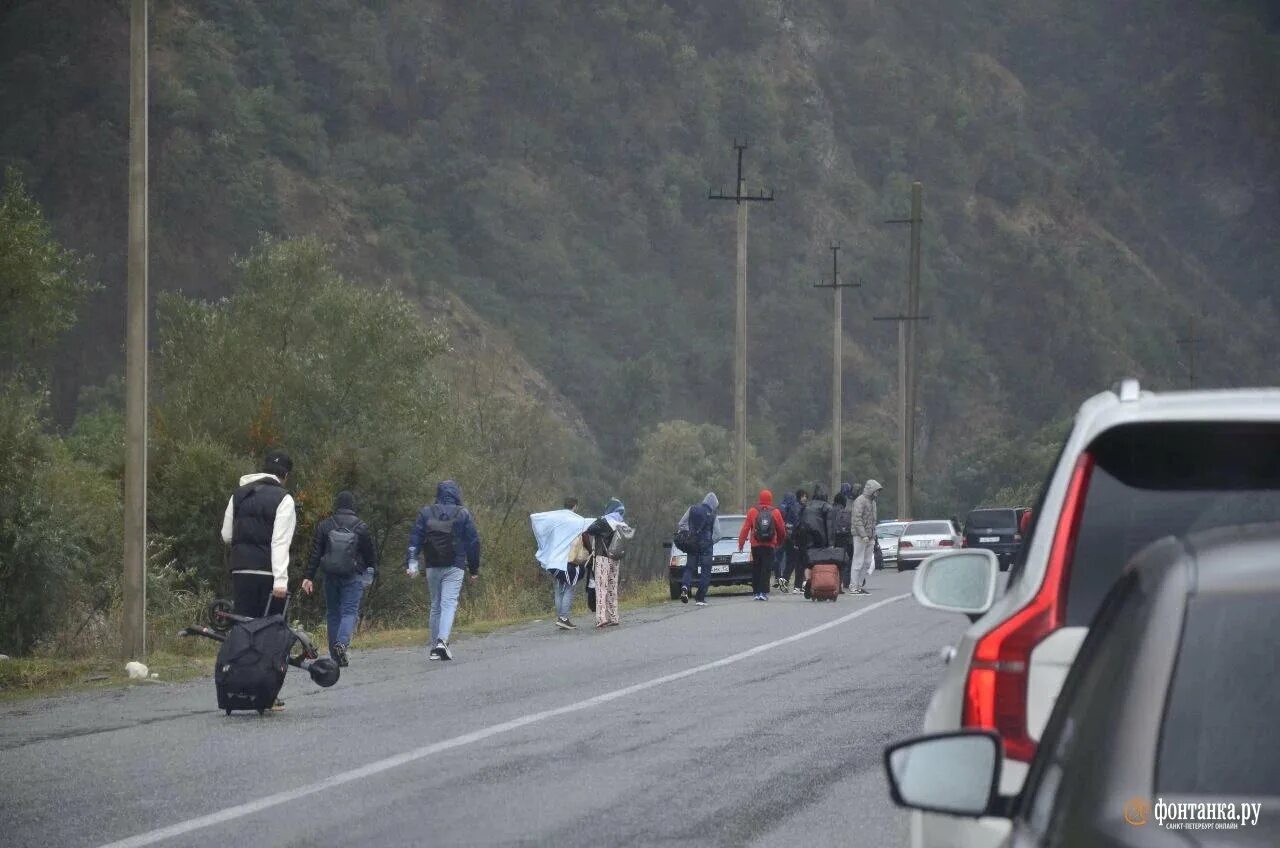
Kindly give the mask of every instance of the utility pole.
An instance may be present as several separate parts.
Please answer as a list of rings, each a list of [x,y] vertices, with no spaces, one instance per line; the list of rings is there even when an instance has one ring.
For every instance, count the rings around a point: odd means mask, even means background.
[[[839,278],[838,257],[840,246],[837,242],[833,242],[830,248],[832,252],[832,278],[830,283],[816,283],[814,288],[832,288],[834,297],[833,312],[834,323],[833,344],[832,406],[832,465],[831,472],[832,486],[831,491],[833,495],[839,491],[841,483],[840,477],[842,468],[842,345],[843,337],[842,314],[842,289],[860,287],[860,283],[842,283]]]
[[[737,154],[737,181],[734,195],[708,192],[708,200],[731,200],[737,204],[736,310],[734,371],[735,381],[734,408],[735,430],[735,503],[743,510],[747,510],[746,469],[746,393],[747,371],[747,322],[746,318],[748,202],[770,202],[774,200],[773,191],[766,196],[762,190],[756,195],[746,194],[743,170],[743,156],[748,144],[735,141],[733,146]]]
[[[1196,356],[1198,347],[1203,343],[1203,339],[1197,336],[1195,316],[1189,318],[1188,336],[1175,340],[1179,347],[1186,347],[1188,359],[1187,363],[1189,383],[1189,387],[1194,389],[1196,385]]]
[[[145,640],[147,435],[148,393],[147,389],[148,247],[148,41],[147,0],[131,0],[128,273],[126,365],[126,434],[127,448],[125,473],[122,650],[126,659],[142,659],[146,654]]]
[[[898,322],[899,346],[899,396],[900,438],[898,482],[899,490],[899,518],[911,518],[914,477],[916,398],[916,346],[915,322],[929,319],[919,314],[919,295],[921,268],[922,231],[922,183],[918,181],[912,183],[910,218],[886,220],[890,224],[909,224],[911,228],[909,270],[907,285],[907,312],[901,315],[880,317],[873,319]]]

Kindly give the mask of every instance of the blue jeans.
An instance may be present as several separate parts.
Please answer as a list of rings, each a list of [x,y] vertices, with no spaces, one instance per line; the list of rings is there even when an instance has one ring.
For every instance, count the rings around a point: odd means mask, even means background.
[[[698,571],[699,579],[695,600],[700,601],[704,600],[709,588],[711,576],[712,556],[709,552],[704,554],[686,554],[686,561],[682,571],[682,587],[692,589],[695,567]]]
[[[774,562],[773,567],[775,579],[783,580],[786,566],[787,554],[786,545],[778,546],[774,551]]]
[[[364,586],[362,575],[338,576],[326,574],[324,578],[324,589],[327,612],[328,638],[331,655],[334,645],[349,646],[357,623]]]
[[[562,619],[568,619],[570,614],[574,598],[576,586],[569,583],[567,579],[563,578],[560,572],[554,572],[553,577],[553,587],[555,608],[557,616]]]
[[[431,601],[429,618],[432,647],[438,639],[448,642],[458,604],[458,599],[464,580],[465,570],[454,566],[428,567],[426,572]]]

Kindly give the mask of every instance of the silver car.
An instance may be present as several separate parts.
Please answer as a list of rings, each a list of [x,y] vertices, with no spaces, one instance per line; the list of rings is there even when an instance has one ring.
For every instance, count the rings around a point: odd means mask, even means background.
[[[913,569],[926,559],[940,552],[960,548],[962,539],[955,527],[948,519],[913,521],[906,525],[902,532],[897,545],[897,566],[899,571]]]
[[[899,542],[903,532],[909,522],[893,521],[887,521],[876,525],[876,538],[882,553],[884,563],[897,563]]]

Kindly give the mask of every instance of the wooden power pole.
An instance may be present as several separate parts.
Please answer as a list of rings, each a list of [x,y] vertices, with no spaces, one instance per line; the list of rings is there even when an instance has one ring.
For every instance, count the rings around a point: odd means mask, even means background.
[[[874,318],[879,321],[894,321],[898,323],[899,348],[899,399],[900,437],[898,479],[898,518],[910,519],[913,505],[916,400],[916,365],[915,322],[929,319],[919,314],[919,298],[922,240],[922,184],[918,181],[912,183],[911,202],[911,217],[903,219],[891,219],[887,223],[911,225],[909,269],[906,297],[907,309],[905,314]]]
[[[147,417],[148,281],[148,46],[147,0],[131,0],[128,276],[126,364],[126,452],[124,522],[122,651],[126,659],[145,658],[146,556]]]
[[[747,264],[748,202],[769,202],[774,199],[772,191],[766,196],[762,190],[756,195],[746,194],[743,170],[743,156],[747,143],[738,143],[735,138],[734,145],[737,155],[737,181],[734,195],[708,192],[708,200],[731,200],[737,204],[737,242],[734,378],[735,466],[735,504],[743,510],[747,510],[746,467],[746,394],[747,372]]]
[[[815,288],[829,288],[833,290],[833,363],[832,386],[832,459],[831,467],[832,495],[839,491],[841,484],[842,460],[842,368],[843,358],[842,289],[859,287],[860,283],[844,283],[840,281],[838,267],[839,244],[834,242],[831,244],[833,274],[830,283],[816,283]]]

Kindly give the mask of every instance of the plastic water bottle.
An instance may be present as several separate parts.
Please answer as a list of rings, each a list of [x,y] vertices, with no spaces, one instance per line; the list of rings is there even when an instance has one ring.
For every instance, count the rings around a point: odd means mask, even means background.
[[[374,580],[374,570],[372,567],[368,567],[363,573],[362,581],[363,585],[366,589],[371,586]]]

